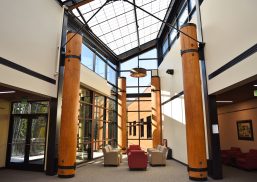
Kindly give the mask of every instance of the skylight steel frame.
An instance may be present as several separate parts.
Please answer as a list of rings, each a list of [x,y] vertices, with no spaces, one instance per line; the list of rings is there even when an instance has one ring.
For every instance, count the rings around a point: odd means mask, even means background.
[[[140,10],[161,22],[165,25],[176,30],[178,32],[183,34],[193,40],[199,43],[199,45],[203,43],[195,39],[183,32],[182,32],[177,28],[156,16],[152,13],[149,12],[145,10],[139,6],[135,4],[135,0],[133,0],[133,3],[127,0],[106,0],[104,4],[100,6],[96,12],[89,18],[87,22],[83,19],[83,15],[79,9],[77,7],[76,9],[83,21],[84,21],[84,25],[76,32],[74,36],[63,45],[63,47],[78,33],[80,33],[83,28],[88,27],[88,22],[106,5],[111,2],[120,1],[126,2],[132,5],[135,16],[135,22],[131,22],[130,24],[135,23],[137,24],[138,20],[136,16],[136,8],[140,9]],[[123,38],[124,38],[130,35],[129,33],[128,35],[120,37],[119,39],[114,39],[116,40],[110,41],[116,43],[116,47],[115,49],[111,49],[112,51],[113,52],[118,49],[134,42],[136,41],[130,41],[130,42],[126,44],[124,44]],[[132,50],[132,49],[139,48],[140,51],[140,42],[138,25],[136,25],[137,40],[138,46],[126,51],[118,55],[120,55]],[[119,47],[118,48],[116,41],[120,39],[122,39],[123,43],[123,45]],[[159,34],[159,30],[155,32],[151,32],[150,34],[146,35],[143,37],[142,38],[149,36],[157,32],[157,38]],[[150,25],[143,28],[144,29],[154,25],[155,24],[159,23],[157,22],[155,23]],[[98,36],[100,37],[109,33],[113,32],[113,29],[112,31],[102,34],[104,35]],[[64,3],[73,1],[72,2],[74,3],[74,0],[67,0],[69,1],[64,1]],[[87,0],[86,0],[84,0],[77,3],[77,4],[87,1]],[[144,16],[140,19],[144,19],[146,17]],[[123,27],[120,27],[116,29],[120,29]],[[110,42],[109,42],[107,43],[103,43],[105,44],[109,44]],[[126,12],[122,13],[124,14],[128,13]],[[116,13],[114,17],[117,17]],[[128,26],[128,24],[127,24],[123,26]],[[89,0],[88,1],[89,2],[90,1],[91,3],[91,0]],[[167,12],[164,18],[165,19]],[[167,9],[171,7],[169,5],[169,7]],[[161,11],[163,10],[159,10],[159,12]],[[104,20],[107,21],[109,20]],[[162,26],[161,24],[161,26],[160,29]],[[106,46],[109,47],[108,45]]]
[[[136,27],[137,36],[138,46],[140,49],[140,43],[139,28],[138,21],[136,9],[135,3],[136,4],[135,0],[133,0],[134,6],[133,5],[135,19]]]
[[[118,35],[119,39],[116,39],[112,41],[112,42],[116,41],[120,39],[121,39],[126,42],[120,43],[126,46],[127,45],[131,45],[128,47],[126,47],[124,51],[126,52],[136,47],[140,47],[141,45],[140,44],[146,43],[149,41],[153,40],[153,37],[156,38],[158,34],[158,32],[153,30],[156,28],[160,26],[161,26],[159,21],[155,22],[153,17],[150,20],[149,16],[145,13],[144,13],[142,18],[136,18],[131,22],[127,23],[123,22],[127,25],[118,26],[115,30],[124,28],[129,26],[133,23],[137,24],[139,20],[143,21],[143,20],[147,21],[147,20],[151,21],[151,24],[135,31],[133,34],[136,33],[137,36],[136,41],[131,36],[131,32],[125,36],[119,36]],[[101,37],[109,34],[113,37],[111,33],[111,32],[115,31],[114,30],[103,33],[99,36],[100,35],[97,35],[104,43],[105,44],[113,50],[119,50],[117,51],[119,52],[116,51],[116,55],[119,55],[125,52],[122,50],[119,49],[125,46],[120,46],[114,43],[113,43],[115,46],[110,47],[109,43],[106,38],[106,37],[101,38]],[[106,19],[105,20],[91,26],[90,27],[91,30],[93,30],[92,27],[98,26],[100,33],[101,33],[100,25],[98,25],[114,18],[116,18],[125,14],[129,16],[131,16],[130,14],[128,15],[128,13],[136,10],[136,8],[132,2],[132,9],[126,12],[126,8],[123,9],[124,13],[118,15],[115,13],[114,17]],[[84,15],[91,12],[96,10],[97,8],[96,7],[100,5],[97,3],[93,10],[92,8],[87,12],[83,12],[80,14],[78,11],[75,12],[77,17],[81,19],[82,18],[81,14],[83,15]],[[162,13],[163,15],[160,16],[164,16],[163,12],[164,14],[169,7],[163,9],[160,5],[160,9],[159,9],[153,13],[157,13],[156,14]],[[151,7],[148,5],[155,2],[158,3],[158,1],[157,0],[153,0],[151,1],[141,5],[142,7],[145,6]],[[144,29],[150,29],[148,28],[153,28],[150,34],[145,35],[146,30]],[[144,34],[141,35],[144,35],[140,37],[139,32],[140,30],[143,31],[145,30]],[[116,0],[112,0],[108,2],[114,2],[118,0]],[[129,41],[130,37],[134,40]],[[141,39],[144,43],[139,42]],[[137,46],[135,46],[136,42],[137,40]],[[127,29],[127,31],[131,30],[132,29]],[[127,1],[121,1],[125,3]],[[122,33],[119,33],[119,35],[122,35]],[[105,16],[106,18],[109,16]],[[138,27],[137,25],[136,28]]]

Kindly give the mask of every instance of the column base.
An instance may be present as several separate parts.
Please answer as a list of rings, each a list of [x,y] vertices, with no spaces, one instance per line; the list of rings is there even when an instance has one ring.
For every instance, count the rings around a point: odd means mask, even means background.
[[[71,178],[75,176],[75,174],[70,174],[72,175],[58,175],[59,178]]]
[[[189,179],[195,181],[207,181],[208,180],[207,177],[202,178],[192,177],[189,176]]]

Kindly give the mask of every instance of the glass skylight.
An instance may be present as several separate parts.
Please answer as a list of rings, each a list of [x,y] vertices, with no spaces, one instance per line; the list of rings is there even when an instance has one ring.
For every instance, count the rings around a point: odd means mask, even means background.
[[[88,24],[91,29],[95,35],[101,39],[114,53],[118,55],[131,49],[138,47],[138,43],[141,45],[152,40],[157,38],[158,33],[162,23],[153,17],[148,14],[137,8],[136,8],[138,27],[139,37],[139,41],[137,35],[136,22],[134,10],[134,6],[124,1],[111,1],[102,9],[96,14]],[[135,0],[136,5],[153,14],[159,18],[163,20],[169,6],[171,0]],[[92,16],[107,0],[95,0],[78,8],[81,12],[85,20],[88,21]],[[76,9],[74,9],[73,12],[75,16],[77,16],[83,23],[83,21]],[[133,0],[128,1],[133,2]]]

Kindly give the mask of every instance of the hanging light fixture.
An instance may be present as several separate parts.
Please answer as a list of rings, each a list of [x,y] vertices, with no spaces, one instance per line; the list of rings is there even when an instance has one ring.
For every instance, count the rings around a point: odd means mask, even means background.
[[[133,77],[138,78],[147,76],[146,75],[146,69],[142,68],[133,68],[130,72],[130,76]]]

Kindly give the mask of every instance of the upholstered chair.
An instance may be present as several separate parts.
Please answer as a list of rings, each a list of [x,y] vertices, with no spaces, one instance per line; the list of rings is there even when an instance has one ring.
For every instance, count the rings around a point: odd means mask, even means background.
[[[154,166],[157,165],[161,165],[165,166],[166,164],[167,148],[163,146],[161,146],[160,145],[159,150],[152,150],[150,155],[149,156],[149,161],[150,165]]]
[[[104,159],[104,166],[112,165],[114,166],[118,166],[120,163],[120,155],[119,151],[114,151],[110,150],[110,147],[109,146],[105,146],[103,149]]]

